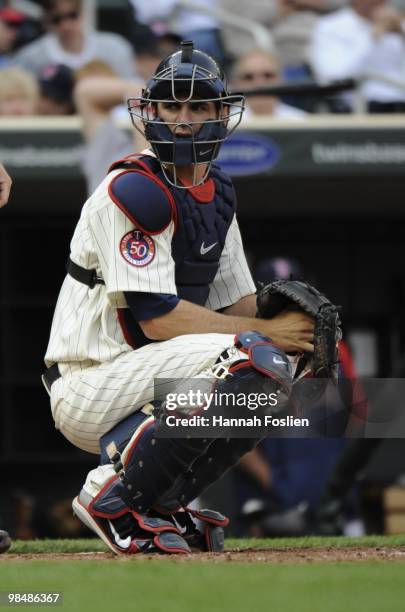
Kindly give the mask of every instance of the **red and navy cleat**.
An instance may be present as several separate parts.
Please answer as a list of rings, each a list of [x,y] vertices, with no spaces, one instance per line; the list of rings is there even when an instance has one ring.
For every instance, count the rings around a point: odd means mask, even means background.
[[[182,536],[189,546],[192,551],[215,552],[223,552],[224,548],[224,529],[229,523],[229,519],[217,511],[206,509],[196,510],[189,508],[185,508],[185,511],[180,511],[173,514],[172,517]]]
[[[107,545],[111,551],[118,555],[131,555],[140,553],[147,554],[155,553],[166,554],[186,554],[191,552],[190,548],[185,539],[180,535],[179,530],[171,521],[139,514],[127,508],[122,509],[115,513],[111,513],[106,510],[102,511],[95,509],[94,502],[83,489],[78,497],[74,499],[72,504],[75,515]]]

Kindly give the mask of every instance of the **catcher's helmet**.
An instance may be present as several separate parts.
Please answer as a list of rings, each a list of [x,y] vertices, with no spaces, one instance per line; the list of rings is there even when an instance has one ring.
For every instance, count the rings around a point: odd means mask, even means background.
[[[221,144],[239,124],[244,107],[244,97],[240,94],[229,94],[223,72],[215,60],[207,54],[194,48],[192,41],[182,41],[180,50],[171,54],[160,63],[155,73],[146,85],[141,97],[128,99],[128,108],[134,127],[140,131],[136,121],[140,119],[144,127],[144,135],[151,145],[154,152],[161,164],[167,180],[176,187],[185,187],[177,180],[176,167],[194,165],[194,185],[202,183],[208,174],[212,161],[217,157]],[[169,123],[162,120],[157,114],[157,103],[169,100],[181,103],[186,103],[195,98],[214,103],[216,108],[216,118],[205,120],[197,133],[193,133],[193,125],[202,122]],[[208,165],[203,176],[197,183],[196,176],[196,168],[202,164]],[[188,135],[183,135],[186,126]]]

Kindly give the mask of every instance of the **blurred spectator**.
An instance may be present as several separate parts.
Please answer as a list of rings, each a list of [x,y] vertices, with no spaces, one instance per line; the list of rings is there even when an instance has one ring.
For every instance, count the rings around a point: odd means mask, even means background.
[[[111,66],[100,60],[92,60],[74,72],[75,82],[77,82],[88,77],[97,76],[102,76],[115,77],[117,76]]]
[[[73,71],[65,65],[48,65],[42,69],[39,76],[40,94],[38,109],[39,114],[44,115],[68,115],[74,112],[73,96],[74,80]]]
[[[274,47],[274,42],[272,36],[271,29],[277,14],[277,0],[250,0],[247,2],[244,0],[219,0],[219,4],[220,8],[229,14],[240,18],[243,24],[248,20],[254,21],[265,27],[268,31],[268,43],[270,48]],[[257,46],[257,42],[254,38],[252,33],[246,30],[229,23],[223,22],[221,25],[221,31],[225,47],[231,58],[236,59],[241,55],[251,50],[252,48]]]
[[[372,73],[377,73],[383,77],[404,83],[405,47],[403,24],[404,14],[396,9],[386,6],[385,0],[353,0],[352,5],[320,19],[314,31],[310,55],[311,66],[317,79],[324,81],[352,77],[362,80],[361,93],[368,102],[369,110],[375,112],[391,112],[396,111],[405,112],[405,91],[399,87],[373,78]],[[351,94],[345,94],[341,99],[346,106],[345,109],[350,111],[354,105]]]
[[[162,59],[180,48],[181,37],[171,33],[168,33],[163,35],[154,37],[150,42],[137,52],[136,59],[136,69],[138,76],[147,81],[154,72],[156,67]]]
[[[308,56],[313,30],[322,14],[336,10],[347,4],[348,0],[277,0],[277,14],[272,27],[272,33],[282,69],[285,77],[289,80],[296,80],[310,76],[308,64]]]
[[[223,10],[243,20],[252,20],[263,26],[268,30],[269,42],[277,53],[284,78],[290,80],[301,79],[308,75],[308,48],[310,43],[312,30],[321,13],[337,9],[346,4],[348,0],[251,0],[247,2],[240,0],[220,0],[220,5]],[[257,46],[252,34],[242,29],[224,22],[222,28],[225,46],[228,52],[235,58]]]
[[[77,83],[74,94],[75,103],[82,120],[83,134],[86,145],[83,157],[82,168],[87,181],[88,192],[92,193],[106,174],[111,163],[134,152],[144,148],[148,145],[136,131],[132,135],[129,130],[119,129],[116,124],[112,111],[125,100],[129,97],[135,97],[141,94],[142,84],[114,77],[102,76],[83,78]],[[126,110],[125,115],[128,120],[128,114]]]
[[[280,70],[279,63],[276,57],[273,53],[260,49],[253,49],[240,56],[236,62],[233,69],[233,80],[232,84],[234,89],[242,91],[245,93],[252,89],[272,86],[280,83]],[[248,118],[254,115],[264,115],[288,119],[300,119],[305,117],[305,113],[301,110],[281,102],[277,97],[269,95],[262,95],[247,97],[247,104],[243,118]]]
[[[24,15],[18,11],[10,8],[0,8],[0,67],[4,66],[10,62],[10,56],[15,46],[18,36],[20,28],[24,20]]]
[[[149,2],[142,0],[130,0],[135,10],[135,15],[138,22],[148,26],[156,35],[160,35],[172,32],[178,35],[184,40],[193,40],[195,47],[206,52],[223,64],[225,59],[218,20],[213,16],[202,11],[197,11],[181,9],[176,11],[177,0],[156,0]],[[208,11],[216,8],[219,4],[218,0],[198,0],[198,4],[206,6]]]
[[[30,73],[20,68],[6,68],[0,71],[0,116],[22,116],[35,115],[37,111],[39,96],[39,86],[34,76]]]
[[[16,54],[14,59],[15,63],[37,74],[47,64],[62,64],[74,70],[79,68],[93,59],[99,59],[110,65],[115,72],[125,78],[130,78],[135,75],[133,51],[130,44],[122,37],[114,33],[87,31],[85,29],[82,0],[46,0],[45,7],[45,25],[47,30],[46,34],[28,45]]]
[[[83,134],[86,145],[83,156],[82,169],[87,181],[88,193],[93,192],[105,175],[111,163],[136,151],[138,152],[148,146],[147,141],[137,132],[129,127],[129,116],[126,102],[127,98],[140,96],[144,82],[140,81],[119,79],[106,65],[99,62],[91,62],[75,73],[77,84],[75,90],[74,97],[77,109],[82,119]],[[151,47],[146,47],[137,55],[138,71],[146,81],[153,74],[159,62],[177,48],[178,39],[172,35],[157,37]],[[122,129],[116,124],[120,120],[127,127]]]

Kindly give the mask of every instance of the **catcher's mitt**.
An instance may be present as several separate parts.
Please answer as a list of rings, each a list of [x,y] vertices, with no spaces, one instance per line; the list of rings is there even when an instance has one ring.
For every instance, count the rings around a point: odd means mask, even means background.
[[[335,378],[338,358],[337,353],[337,345],[342,336],[341,325],[338,308],[324,295],[315,288],[305,281],[291,280],[277,280],[261,288],[257,295],[257,316],[261,318],[272,318],[283,310],[302,310],[309,314],[315,319],[314,338],[314,353],[312,357],[312,376],[322,378]]]

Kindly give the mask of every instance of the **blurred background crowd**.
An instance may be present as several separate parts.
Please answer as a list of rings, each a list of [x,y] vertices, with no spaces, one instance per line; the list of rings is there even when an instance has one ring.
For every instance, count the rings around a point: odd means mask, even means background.
[[[301,123],[312,114],[389,114],[405,112],[405,0],[183,0],[121,0],[111,3],[92,0],[0,0],[0,123],[3,118],[80,116],[85,150],[80,162],[89,193],[95,188],[113,161],[145,146],[140,136],[116,126],[127,118],[125,99],[138,94],[162,58],[177,48],[181,40],[192,39],[197,47],[214,56],[224,68],[232,90],[246,92],[278,85],[315,84],[322,87],[339,80],[343,87],[331,96],[297,95],[293,92],[248,96],[244,122],[257,116]],[[226,482],[215,487],[214,498],[224,501],[225,510],[234,514],[234,533],[253,536],[276,535],[297,535],[314,532],[359,535],[367,531],[383,530],[377,511],[367,523],[359,489],[353,484],[379,444],[365,440],[347,443],[341,439],[270,439],[249,454]],[[14,486],[8,491],[11,502],[0,504],[0,513],[13,517],[12,535],[24,538],[47,535],[65,536],[81,534],[82,528],[70,515],[70,500],[62,497],[36,499],[32,488]],[[261,258],[256,255],[254,262],[256,281],[305,276],[313,270],[300,270],[300,262],[288,257]],[[355,378],[357,374],[347,345],[341,357],[348,377]],[[82,467],[76,465],[73,488],[81,482]],[[109,19],[103,18],[99,6],[109,4]],[[252,225],[246,234],[254,232],[259,243],[260,229]]]
[[[364,109],[368,112],[402,112],[404,108],[405,4],[402,0],[255,0],[248,3],[235,0],[156,0],[151,4],[142,0],[125,0],[114,3],[119,9],[118,17],[109,23],[97,23],[96,3],[92,0],[46,0],[36,2],[25,0],[3,0],[0,5],[0,115],[68,115],[81,110],[80,83],[90,78],[103,77],[116,84],[115,92],[119,101],[132,89],[141,86],[162,58],[176,48],[181,39],[193,39],[196,46],[209,53],[224,66],[232,88],[245,91],[253,88],[312,79],[320,84],[343,79],[356,79],[358,93],[365,102]],[[251,97],[247,115],[255,114],[297,119],[307,112],[352,112],[357,109],[355,93],[343,93],[320,106],[316,99],[302,100],[290,96],[287,103],[274,97]],[[105,109],[115,101],[111,95],[107,101],[99,100],[99,106]]]

